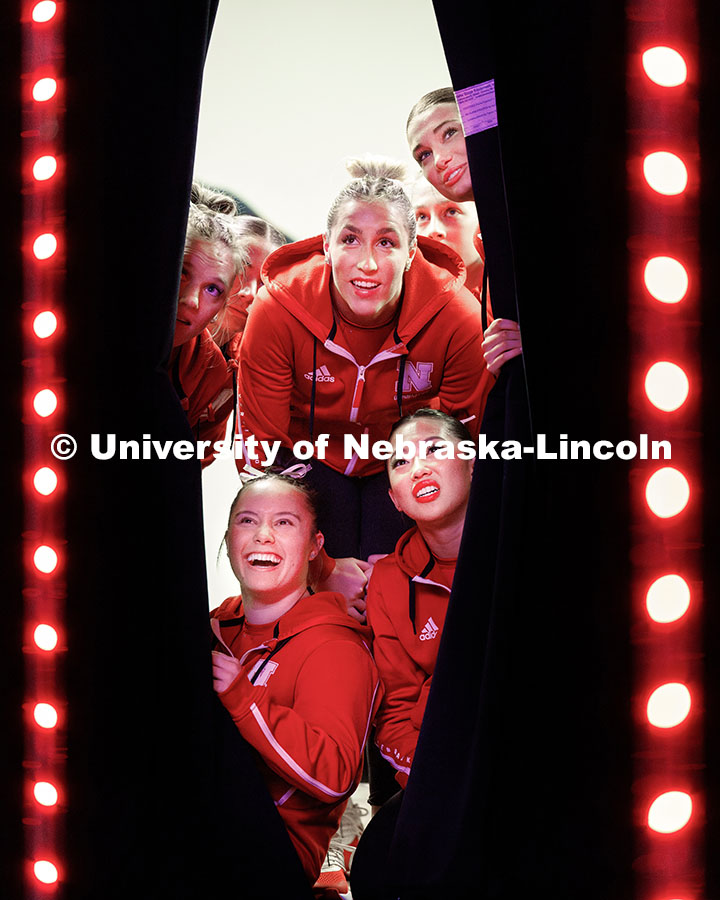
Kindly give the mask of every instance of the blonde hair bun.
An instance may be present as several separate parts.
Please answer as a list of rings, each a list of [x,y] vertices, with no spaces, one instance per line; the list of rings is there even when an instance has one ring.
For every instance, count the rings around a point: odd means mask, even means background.
[[[193,182],[192,186],[190,199],[193,204],[200,207],[204,207],[214,213],[219,213],[231,216],[237,215],[237,207],[234,199],[226,194],[210,189],[197,182]]]
[[[401,182],[405,181],[407,169],[404,163],[381,156],[367,155],[363,157],[350,158],[345,161],[346,169],[352,178],[361,178],[365,177],[376,178],[383,178]]]

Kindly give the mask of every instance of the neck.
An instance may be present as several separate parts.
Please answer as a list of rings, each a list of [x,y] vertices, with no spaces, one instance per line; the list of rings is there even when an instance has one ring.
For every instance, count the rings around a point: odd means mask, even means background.
[[[480,289],[481,290],[484,266],[482,259],[478,259],[465,268],[467,272],[466,279],[466,287],[471,290]]]
[[[448,518],[438,523],[418,523],[418,528],[428,547],[435,556],[444,559],[453,559],[458,557],[467,507],[467,502],[461,509]]]
[[[264,625],[275,621],[295,606],[298,601],[305,595],[307,588],[303,586],[287,594],[281,598],[273,600],[268,598],[264,593],[259,595],[255,592],[241,589],[241,593],[244,613],[247,622],[254,625]]]
[[[344,319],[351,324],[368,327],[378,327],[390,323],[395,316],[399,305],[400,295],[393,301],[383,304],[379,309],[364,315],[354,312],[345,301],[337,290],[332,280],[330,286],[331,297],[335,308]]]

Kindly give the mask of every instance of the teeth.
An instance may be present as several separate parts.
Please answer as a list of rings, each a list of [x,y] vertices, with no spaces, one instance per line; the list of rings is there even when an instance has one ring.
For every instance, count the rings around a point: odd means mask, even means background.
[[[428,496],[437,492],[438,492],[438,488],[433,486],[429,486],[424,488],[417,493],[417,497],[423,497]]]
[[[372,282],[365,282],[356,280],[352,282],[355,286],[368,289],[373,288],[378,286],[378,283]]]
[[[247,556],[248,560],[251,564],[268,565],[274,565],[279,564],[281,560],[280,557],[275,554],[269,553],[252,553]]]

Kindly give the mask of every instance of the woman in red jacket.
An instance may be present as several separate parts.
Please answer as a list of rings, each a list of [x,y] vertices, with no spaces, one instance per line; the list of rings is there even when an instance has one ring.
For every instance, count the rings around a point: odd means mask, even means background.
[[[241,435],[281,442],[287,453],[297,441],[329,436],[323,460],[313,459],[309,480],[321,494],[322,526],[331,556],[367,558],[369,554],[388,552],[408,525],[389,502],[383,461],[362,451],[385,437],[396,417],[431,403],[469,421],[470,430],[476,434],[492,379],[483,360],[481,313],[475,297],[464,287],[465,270],[459,258],[436,242],[417,241],[414,208],[398,181],[403,168],[359,161],[349,170],[357,176],[337,197],[330,210],[325,235],[282,247],[268,258],[263,269],[264,284],[251,308],[240,354]]]
[[[469,497],[474,458],[462,459],[458,453],[458,443],[471,437],[462,422],[436,410],[424,408],[400,420],[391,432],[391,441],[400,436],[416,452],[412,458],[393,456],[389,461],[390,495],[395,505],[415,521],[416,525],[400,538],[394,552],[376,563],[368,588],[367,603],[368,624],[372,627],[374,654],[385,692],[375,724],[375,741],[382,755],[396,770],[396,780],[404,789],[409,775],[433,674],[458,554]],[[453,448],[453,458],[445,458],[448,447]]]
[[[311,885],[316,881],[332,835],[337,829],[343,811],[361,776],[363,746],[382,691],[369,647],[369,630],[347,615],[344,596],[328,592],[314,594],[308,587],[308,566],[322,548],[323,536],[318,530],[312,497],[304,485],[287,476],[263,475],[244,484],[232,505],[226,537],[229,560],[240,583],[241,596],[229,598],[211,616],[218,649],[213,651],[214,688],[243,736],[256,751],[257,763],[301,861]]]
[[[238,360],[240,345],[250,307],[262,283],[260,274],[263,263],[269,254],[286,243],[285,237],[267,221],[253,215],[235,215],[229,224],[232,231],[245,244],[247,253],[247,263],[241,275],[237,277],[226,305],[215,326],[211,330],[213,338],[223,351],[226,357]]]
[[[233,406],[232,370],[207,329],[222,313],[236,278],[242,274],[246,261],[245,245],[230,227],[230,212],[235,209],[233,198],[205,191],[200,185],[194,185],[188,220],[173,343],[169,364],[170,376],[197,440],[207,442],[203,463],[208,464],[214,460],[212,443],[224,439],[227,421]]]
[[[484,252],[480,233],[476,207],[473,201],[460,202],[448,199],[441,194],[421,175],[412,184],[410,193],[416,217],[418,234],[438,240],[453,249],[461,258],[466,268],[466,285],[480,300],[484,267]]]
[[[424,177],[442,196],[457,203],[473,201],[474,197],[466,146],[460,114],[452,88],[442,88],[425,94],[411,109],[406,125],[406,133],[411,153],[419,165]],[[518,322],[507,319],[495,319],[487,329],[483,346],[486,361],[489,371],[496,375],[506,361],[523,353]]]

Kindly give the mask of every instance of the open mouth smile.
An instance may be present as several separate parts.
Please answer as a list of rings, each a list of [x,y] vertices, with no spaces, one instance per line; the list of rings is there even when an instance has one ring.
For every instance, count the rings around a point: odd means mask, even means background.
[[[273,568],[280,564],[282,558],[273,553],[252,553],[247,556],[247,561],[254,567]]]
[[[381,286],[379,282],[365,280],[355,279],[350,282],[356,290],[363,291],[371,291]]]
[[[460,166],[453,169],[446,174],[443,178],[443,183],[447,186],[451,186],[459,180],[463,173],[466,166],[464,164]]]
[[[412,487],[412,493],[417,502],[422,503],[431,502],[436,499],[440,491],[439,485],[435,482],[430,480],[422,480]]]

